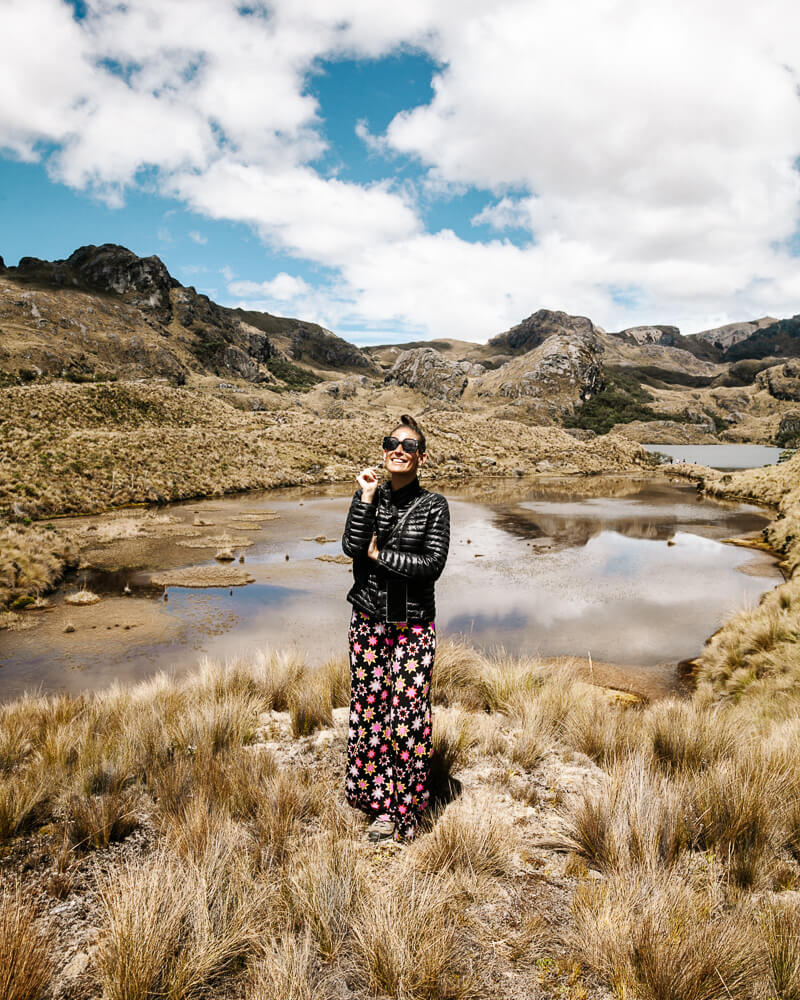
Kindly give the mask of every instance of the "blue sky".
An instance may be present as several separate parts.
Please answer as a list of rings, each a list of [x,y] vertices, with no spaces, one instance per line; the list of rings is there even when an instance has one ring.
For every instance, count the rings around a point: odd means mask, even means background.
[[[756,10],[741,0],[644,4],[635,0],[577,0],[567,8],[553,0],[411,0],[395,7],[366,0],[275,0],[244,5],[224,0],[181,2],[86,0],[6,0],[0,48],[0,253],[11,266],[24,255],[56,259],[87,243],[119,242],[142,255],[159,254],[175,277],[222,302],[315,320],[359,344],[438,336],[483,341],[542,307],[586,315],[608,330],[643,323],[675,323],[686,333],[735,320],[800,312],[798,213],[800,14],[789,0],[768,0]]]

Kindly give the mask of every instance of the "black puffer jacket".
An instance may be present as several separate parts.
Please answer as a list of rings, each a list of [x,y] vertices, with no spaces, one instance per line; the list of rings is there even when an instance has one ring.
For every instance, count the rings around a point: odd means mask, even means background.
[[[355,608],[383,621],[431,622],[435,616],[434,584],[443,570],[448,553],[450,528],[448,503],[442,495],[424,490],[416,480],[394,493],[388,483],[378,488],[373,503],[362,502],[360,489],[356,491],[349,510],[342,543],[343,552],[353,558],[354,584],[346,597]],[[373,533],[377,534],[377,544],[380,554],[377,561],[370,559],[367,552]],[[407,513],[399,531],[393,530]]]

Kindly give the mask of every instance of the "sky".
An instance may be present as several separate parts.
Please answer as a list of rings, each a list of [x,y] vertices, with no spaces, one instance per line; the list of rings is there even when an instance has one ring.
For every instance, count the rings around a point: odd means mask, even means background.
[[[685,333],[766,315],[784,317],[800,312],[800,5],[794,0],[397,0],[127,0],[0,0],[0,255],[12,266],[24,255],[57,260],[83,244],[119,243],[144,256],[158,254],[176,278],[222,303],[315,321],[359,345],[439,337],[484,341],[544,307],[587,316],[608,331],[651,322],[677,325]]]

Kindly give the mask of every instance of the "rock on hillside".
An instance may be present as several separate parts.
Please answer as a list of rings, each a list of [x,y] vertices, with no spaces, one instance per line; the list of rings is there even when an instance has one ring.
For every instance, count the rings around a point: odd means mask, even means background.
[[[734,361],[746,358],[787,357],[800,357],[800,314],[788,319],[780,320],[757,330],[747,338],[732,345],[725,351],[725,360]]]
[[[679,328],[674,326],[652,325],[650,326],[639,326],[628,328],[610,335],[621,338],[637,345],[650,344],[657,344],[670,347],[679,346],[681,338]]]
[[[324,327],[298,319],[279,317],[267,313],[236,309],[230,311],[245,323],[266,333],[274,345],[294,361],[311,364],[325,369],[346,370],[375,375],[379,374],[379,368],[368,354]]]
[[[515,358],[500,367],[477,378],[470,388],[478,397],[495,395],[515,400],[517,405],[533,410],[542,418],[548,419],[573,411],[576,405],[592,396],[602,388],[603,380],[599,354],[600,348],[596,334],[589,320],[576,324],[572,330],[550,336],[541,344],[521,357]]]
[[[701,340],[711,344],[723,351],[735,344],[750,337],[759,330],[774,324],[778,321],[771,317],[766,317],[753,321],[732,323],[693,334],[689,336],[686,340]]]
[[[450,361],[444,358],[440,352],[431,348],[416,348],[401,353],[385,377],[386,382],[415,388],[429,397],[449,401],[457,400],[463,393],[468,383],[469,377],[479,375],[485,371],[484,366],[464,361]]]
[[[550,337],[557,335],[568,337],[586,337],[595,333],[595,328],[590,319],[580,316],[572,316],[563,312],[542,309],[533,314],[509,330],[490,339],[487,346],[490,352],[517,355],[526,353],[538,347]]]
[[[784,364],[778,365],[767,368],[758,373],[755,380],[760,387],[765,389],[776,399],[794,402],[800,402],[800,359],[791,359]]]
[[[124,296],[130,305],[151,313],[162,323],[168,323],[171,317],[170,289],[179,287],[179,283],[170,275],[162,261],[156,256],[141,258],[125,247],[112,244],[98,246],[87,246],[77,249],[66,260],[44,261],[34,257],[23,257],[16,268],[5,268],[6,276],[16,278],[27,283],[58,287],[70,287],[86,290],[113,293]]]
[[[165,376],[180,384],[192,373],[221,375],[258,383],[284,382],[297,387],[319,380],[292,361],[338,369],[377,372],[374,363],[353,346],[320,327],[297,320],[226,308],[174,280],[159,257],[141,258],[124,247],[110,244],[81,247],[65,260],[49,262],[25,256],[15,268],[0,267],[0,321],[4,333],[0,367],[13,376],[91,378]]]

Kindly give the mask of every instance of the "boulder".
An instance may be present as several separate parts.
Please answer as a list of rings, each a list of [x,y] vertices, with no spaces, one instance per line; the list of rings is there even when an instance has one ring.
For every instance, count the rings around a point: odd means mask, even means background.
[[[485,371],[482,365],[464,361],[452,362],[445,359],[438,350],[430,348],[415,348],[401,353],[385,377],[385,382],[408,386],[417,389],[429,397],[450,401],[458,399],[463,393],[470,377],[479,375]]]
[[[662,325],[650,325],[646,326],[637,326],[625,329],[614,335],[625,339],[629,342],[640,345],[649,344],[657,344],[670,347],[679,346],[682,338],[678,327]]]
[[[755,381],[761,388],[765,389],[776,399],[794,402],[800,402],[800,359],[794,358],[785,363],[766,368],[757,374]]]
[[[794,411],[784,415],[781,420],[776,437],[776,443],[781,447],[785,447],[796,448],[800,447],[800,412]]]

